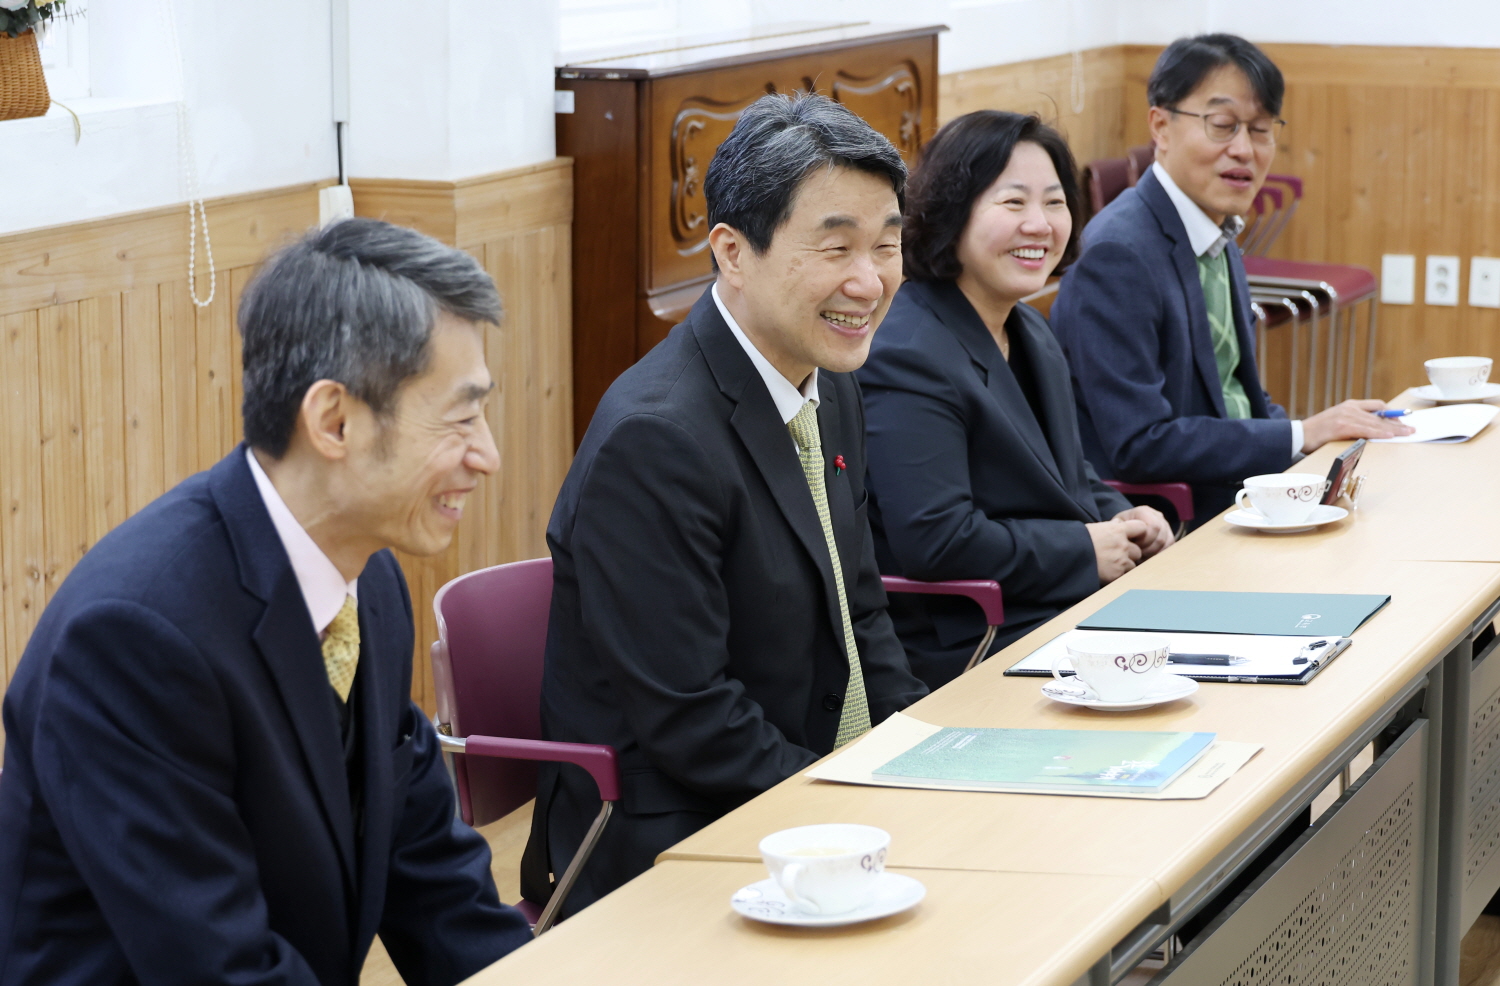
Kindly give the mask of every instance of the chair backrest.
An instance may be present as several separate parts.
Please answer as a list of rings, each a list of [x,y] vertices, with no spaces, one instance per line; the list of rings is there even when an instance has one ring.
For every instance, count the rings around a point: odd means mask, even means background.
[[[1154,160],[1155,155],[1154,142],[1131,148],[1127,152],[1129,185],[1134,186],[1150,167]]]
[[[552,560],[540,558],[497,566],[463,575],[442,587],[434,599],[440,637],[432,649],[439,718],[457,736],[479,735],[541,740],[540,692],[552,588]],[[537,763],[526,761],[458,755],[454,762],[464,820],[477,826],[499,818],[536,796]]]
[[[1085,182],[1087,186],[1089,203],[1091,210],[1090,215],[1096,215],[1116,197],[1132,184],[1130,180],[1128,158],[1102,159],[1091,162],[1085,170]]]

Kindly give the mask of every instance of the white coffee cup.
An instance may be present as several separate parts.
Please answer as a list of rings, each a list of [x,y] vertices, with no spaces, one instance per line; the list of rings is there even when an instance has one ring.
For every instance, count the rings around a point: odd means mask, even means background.
[[[1445,357],[1428,360],[1424,363],[1429,379],[1445,399],[1460,399],[1477,397],[1482,393],[1489,377],[1493,360],[1487,357]]]
[[[1138,700],[1162,684],[1169,655],[1169,644],[1165,638],[1143,634],[1091,634],[1068,642],[1065,655],[1059,654],[1053,661],[1052,672],[1054,677],[1062,679],[1058,664],[1065,659],[1071,660],[1077,680],[1087,686],[1103,702],[1129,702]]]
[[[1236,495],[1236,503],[1242,509],[1257,513],[1273,524],[1293,524],[1305,521],[1320,503],[1328,487],[1328,480],[1323,476],[1310,473],[1282,473],[1253,476],[1243,480],[1243,487]]]
[[[758,847],[768,871],[791,903],[806,913],[824,915],[845,913],[866,904],[874,895],[883,872],[890,840],[889,834],[880,828],[855,824],[832,823],[797,827],[776,832],[762,839]]]

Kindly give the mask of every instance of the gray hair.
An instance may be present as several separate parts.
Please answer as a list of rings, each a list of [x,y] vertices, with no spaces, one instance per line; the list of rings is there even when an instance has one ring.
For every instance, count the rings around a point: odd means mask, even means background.
[[[279,459],[285,454],[294,433],[303,397],[315,381],[336,380],[383,418],[391,413],[399,386],[427,368],[431,335],[439,309],[465,320],[499,325],[502,314],[500,297],[491,278],[471,256],[416,231],[376,220],[355,218],[314,231],[272,256],[247,287],[239,308],[239,325],[243,341],[244,431],[248,444]]]
[[[757,255],[769,249],[774,232],[789,219],[797,189],[814,169],[841,166],[863,171],[888,179],[903,209],[907,167],[889,140],[841,104],[820,95],[799,93],[791,95],[767,94],[743,110],[731,133],[718,147],[703,183],[710,229],[722,222],[743,234]]]

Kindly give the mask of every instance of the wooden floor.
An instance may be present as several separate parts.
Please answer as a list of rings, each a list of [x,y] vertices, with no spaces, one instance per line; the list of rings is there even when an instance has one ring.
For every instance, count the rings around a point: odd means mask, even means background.
[[[519,875],[520,861],[531,823],[532,805],[528,804],[507,817],[480,829],[490,845],[493,855],[492,867],[501,900],[514,903],[519,897]],[[1460,971],[1460,986],[1500,986],[1500,916],[1481,916],[1463,940]],[[402,981],[377,938],[372,948],[361,976],[361,986],[401,986]],[[1148,961],[1124,979],[1119,986],[1144,986],[1160,969],[1162,963]],[[1315,800],[1315,815],[1331,804],[1338,792],[1330,790]]]
[[[501,900],[512,904],[519,899],[519,875],[521,858],[531,825],[532,802],[507,816],[479,829],[489,843],[493,854],[492,869]],[[378,937],[372,947],[361,976],[361,986],[402,986],[402,980],[389,959]]]

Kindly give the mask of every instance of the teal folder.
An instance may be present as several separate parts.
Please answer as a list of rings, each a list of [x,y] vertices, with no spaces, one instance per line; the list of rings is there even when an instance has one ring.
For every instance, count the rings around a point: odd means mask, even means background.
[[[1308,636],[1348,636],[1391,600],[1389,595],[1232,592],[1172,590],[1130,590],[1078,624],[1080,629]]]
[[[947,727],[872,772],[874,777],[918,779],[938,785],[979,786],[1014,792],[1061,793],[1091,788],[1156,794],[1201,757],[1216,738],[1214,733],[1089,730],[1085,731]]]

